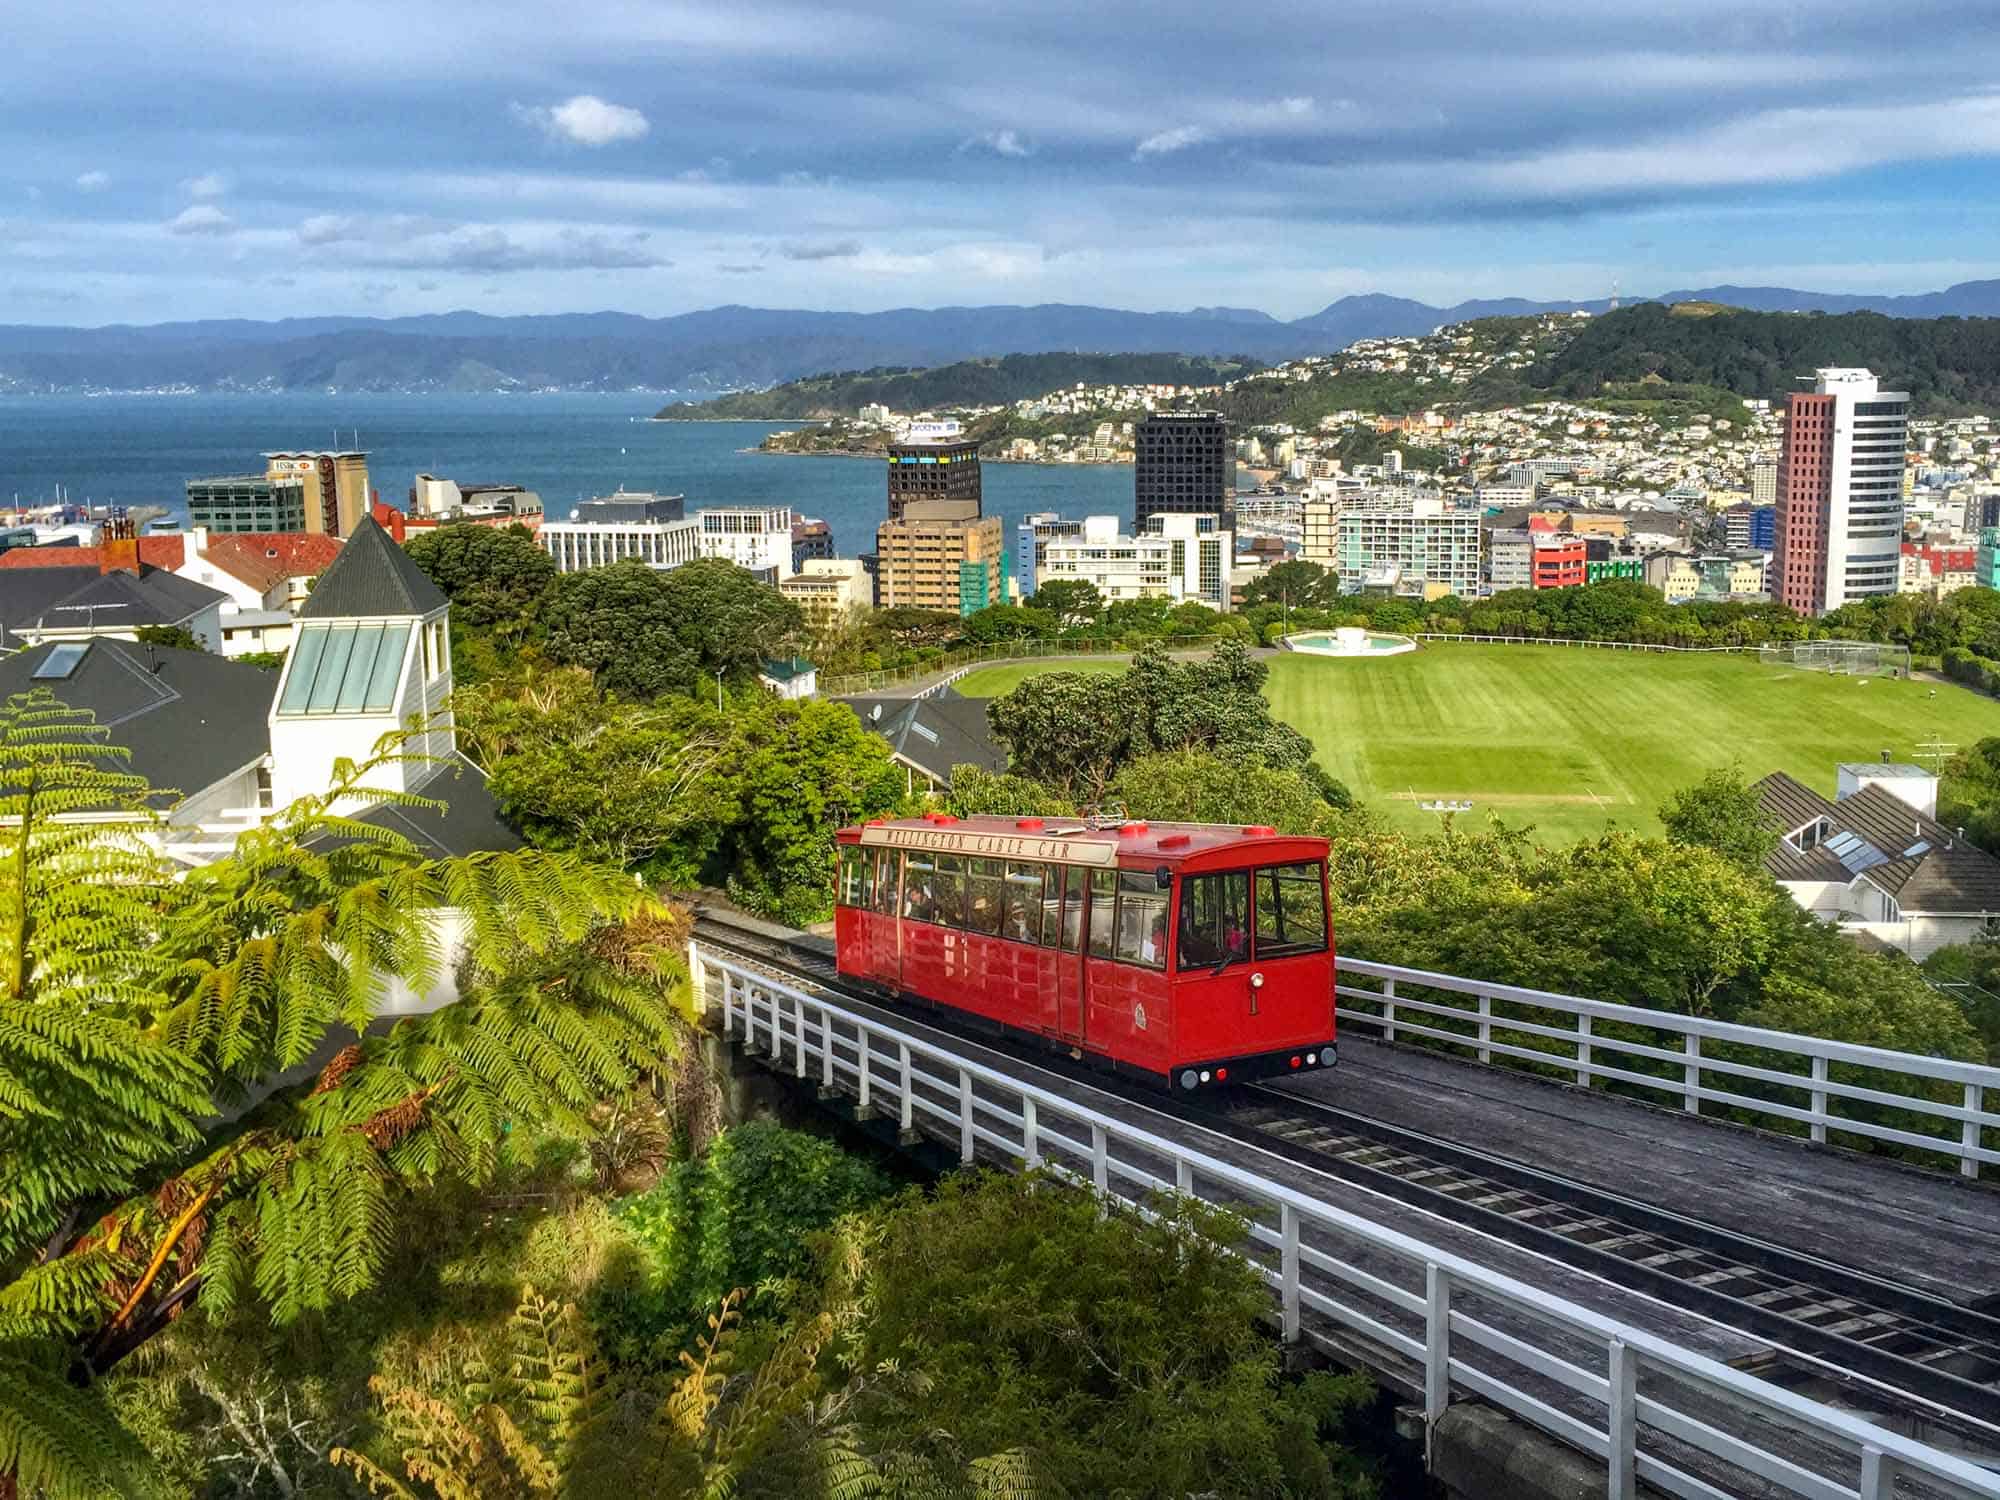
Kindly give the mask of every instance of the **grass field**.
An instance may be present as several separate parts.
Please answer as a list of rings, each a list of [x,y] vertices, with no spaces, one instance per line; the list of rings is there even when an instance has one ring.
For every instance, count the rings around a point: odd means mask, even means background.
[[[1920,742],[1936,739],[1961,746],[2000,733],[2000,703],[1955,686],[1833,675],[1760,665],[1754,656],[1630,653],[1545,647],[1432,645],[1412,655],[1353,661],[1285,654],[1272,658],[1267,693],[1278,716],[1312,737],[1324,765],[1365,801],[1408,829],[1435,826],[1436,817],[1416,804],[1440,799],[1473,802],[1472,822],[1492,811],[1559,841],[1597,833],[1608,821],[1643,832],[1657,832],[1656,807],[1670,791],[1735,758],[1753,778],[1781,768],[1830,797],[1839,760],[1877,760],[1885,748],[1908,761]],[[955,686],[967,696],[998,696],[1051,664],[1009,664],[980,670]],[[1117,663],[1076,663],[1081,670],[1118,670]]]

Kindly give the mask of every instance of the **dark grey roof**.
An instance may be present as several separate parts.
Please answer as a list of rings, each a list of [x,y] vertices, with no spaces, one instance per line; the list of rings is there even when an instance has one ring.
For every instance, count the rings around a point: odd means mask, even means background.
[[[930,697],[915,699],[843,698],[867,728],[885,738],[894,754],[947,785],[954,765],[970,764],[997,772],[1007,770],[1008,756],[992,735],[986,718],[986,701],[965,698],[947,689]]]
[[[32,647],[0,661],[0,698],[44,685],[68,706],[93,711],[99,724],[108,728],[110,742],[131,751],[127,769],[179,794],[196,794],[269,752],[268,714],[279,674],[201,652],[154,647],[102,636],[93,638],[69,677],[36,684],[31,675],[61,642]],[[166,795],[158,800],[164,807],[179,798]]]
[[[461,755],[456,754],[438,765],[413,790],[419,795],[444,801],[444,811],[382,803],[358,815],[359,821],[397,832],[415,841],[430,857],[457,857],[483,851],[513,850],[522,846],[522,838],[502,820],[484,774]]]
[[[1896,899],[1905,913],[2000,913],[2000,862],[1933,818],[1927,817],[1883,786],[1874,785],[1831,803],[1784,773],[1773,773],[1754,785],[1769,822],[1787,835],[1822,817],[1827,825],[1824,841],[1804,852],[1782,841],[1766,861],[1766,868],[1779,880],[1842,882],[1861,876]]]
[[[427,615],[448,604],[445,596],[373,517],[364,517],[314,586],[301,611],[301,618],[313,619]]]
[[[0,630],[17,640],[41,625],[51,631],[75,631],[92,623],[103,629],[128,629],[139,625],[182,625],[207,608],[227,601],[224,593],[162,569],[146,566],[137,574],[124,571],[102,572],[95,565],[0,569]]]

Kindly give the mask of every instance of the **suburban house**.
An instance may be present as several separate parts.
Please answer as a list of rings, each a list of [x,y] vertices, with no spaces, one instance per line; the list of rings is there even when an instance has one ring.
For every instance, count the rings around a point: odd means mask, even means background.
[[[177,575],[181,538],[113,538],[91,548],[19,548],[0,555],[0,647],[15,648],[52,641],[113,637],[133,640],[142,626],[185,627],[210,651],[221,650],[221,614],[228,597],[216,589]],[[155,542],[174,542],[173,548],[147,546]],[[163,563],[146,562],[148,555],[163,558]]]
[[[913,793],[919,786],[932,791],[949,789],[952,767],[967,764],[1002,773],[1008,766],[1007,752],[993,737],[987,723],[985,700],[966,699],[947,688],[923,698],[905,699],[854,697],[841,699],[855,711],[864,726],[887,741],[893,759],[905,769],[907,788]]]
[[[187,534],[187,556],[173,569],[183,577],[220,591],[228,598],[221,614],[221,654],[228,656],[287,650],[292,642],[295,618],[304,605],[314,579],[331,565],[342,544],[339,537],[307,533],[214,533],[198,528]]]
[[[1939,947],[1971,941],[2000,926],[2000,862],[1936,819],[1938,775],[1913,765],[1863,762],[1839,764],[1836,799],[1830,802],[1784,772],[1771,773],[1753,786],[1766,819],[1781,834],[1765,868],[1805,911],[1922,960]]]
[[[327,790],[336,758],[366,759],[380,736],[422,715],[427,727],[406,749],[430,759],[400,762],[372,779],[377,787],[438,799],[442,810],[364,801],[344,812],[402,833],[434,857],[519,847],[520,838],[500,820],[483,775],[457,752],[448,701],[452,685],[445,597],[374,522],[363,520],[300,610],[298,641],[280,672],[199,652],[147,646],[106,634],[49,641],[0,659],[0,698],[44,686],[69,705],[89,709],[131,757],[128,767],[159,787],[160,848],[191,867],[229,854],[236,836],[302,795]],[[203,587],[167,573],[155,573],[189,590]]]
[[[781,659],[766,660],[759,669],[758,680],[765,689],[781,699],[795,700],[813,697],[817,690],[816,667],[810,659],[798,655]]]

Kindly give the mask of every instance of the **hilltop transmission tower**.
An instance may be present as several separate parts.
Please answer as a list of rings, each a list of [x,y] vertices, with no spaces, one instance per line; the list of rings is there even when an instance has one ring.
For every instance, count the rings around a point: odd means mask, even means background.
[[[1614,278],[1609,301],[1608,311],[1613,312],[1618,310],[1620,303],[1620,282]]]

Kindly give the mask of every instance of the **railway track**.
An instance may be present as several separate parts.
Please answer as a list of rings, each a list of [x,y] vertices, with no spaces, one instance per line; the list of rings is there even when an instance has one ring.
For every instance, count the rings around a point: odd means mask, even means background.
[[[1774,1350],[1760,1376],[1907,1422],[1914,1416],[1951,1430],[1976,1452],[2000,1456],[2000,1319],[1898,1282],[1618,1195],[1575,1179],[1374,1120],[1266,1084],[1246,1087],[1230,1102],[1170,1111],[1244,1144],[1753,1335]],[[696,927],[706,941],[874,1006],[839,975],[829,954],[704,913]],[[951,1025],[945,1012],[929,1012],[923,1022],[1045,1068],[1051,1060]],[[1092,1084],[1144,1108],[1160,1110],[1161,1097],[1115,1079],[1093,1076]]]

